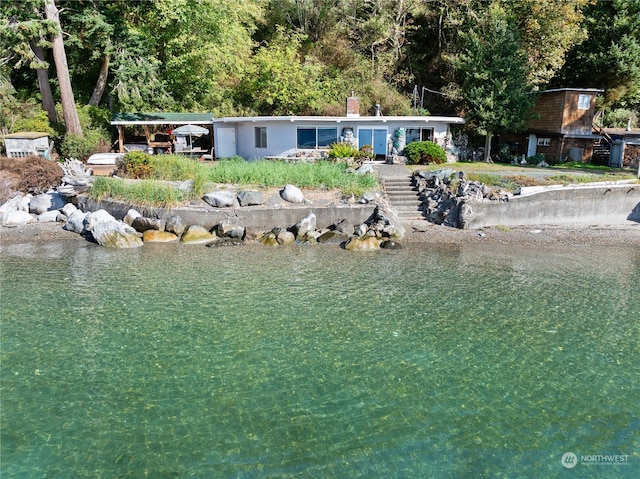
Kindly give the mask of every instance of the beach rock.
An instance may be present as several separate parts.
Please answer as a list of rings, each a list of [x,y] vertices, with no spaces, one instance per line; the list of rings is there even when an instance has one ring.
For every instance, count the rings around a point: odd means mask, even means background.
[[[317,243],[332,244],[341,244],[347,241],[351,236],[343,232],[336,230],[331,230],[321,234],[317,239]]]
[[[380,249],[380,242],[376,237],[372,236],[367,236],[362,238],[355,237],[351,237],[345,244],[344,249],[350,251],[371,251]]]
[[[215,240],[206,244],[205,246],[210,247],[214,247],[237,246],[244,245],[244,241],[238,238],[230,238],[227,237],[223,238],[218,238]]]
[[[354,232],[354,224],[345,219],[342,219],[337,223],[331,226],[330,229],[338,232],[343,233],[349,236],[353,234]]]
[[[159,219],[140,216],[134,219],[131,225],[137,232],[143,233],[148,230],[165,231],[165,222]]]
[[[29,212],[29,207],[30,201],[32,197],[29,195],[25,196],[20,193],[16,196],[12,198],[0,206],[0,213],[5,213],[13,211],[22,211]]]
[[[133,248],[142,246],[143,242],[140,234],[130,226],[121,221],[101,221],[92,225],[91,233],[95,241],[102,246],[113,248]]]
[[[378,194],[374,191],[368,191],[370,192],[366,192],[359,198],[359,203],[365,204],[370,203],[376,201]]]
[[[234,205],[235,197],[235,192],[229,191],[216,191],[204,195],[203,200],[208,204],[213,207],[231,207]]]
[[[366,235],[368,228],[366,224],[360,224],[354,228],[354,235],[358,237],[362,237]]]
[[[303,194],[301,190],[295,186],[288,183],[280,192],[280,196],[286,201],[290,203],[299,204],[303,203],[305,199]]]
[[[403,248],[400,244],[392,240],[387,240],[382,242],[381,241],[380,247],[383,249],[390,249],[395,250]]]
[[[322,234],[318,231],[314,230],[311,230],[306,232],[304,236],[302,237],[302,241],[308,242],[311,243],[316,243],[318,238]]]
[[[374,169],[372,165],[370,164],[364,164],[355,171],[355,174],[361,176],[367,174],[374,174]]]
[[[142,214],[137,211],[138,210],[133,209],[129,209],[123,220],[126,224],[131,226],[136,218],[138,218],[142,217]]]
[[[52,211],[46,211],[38,215],[37,214],[36,220],[39,222],[57,222],[62,215],[59,210],[54,210]]]
[[[245,234],[245,228],[240,219],[236,217],[229,217],[224,220],[219,224],[217,226],[217,232],[218,236],[223,237],[242,239]]]
[[[2,226],[11,227],[16,227],[25,225],[31,223],[35,222],[37,220],[32,215],[25,211],[21,210],[15,210],[2,213],[0,213],[0,221]]]
[[[70,217],[74,212],[78,211],[77,207],[72,203],[66,203],[62,208],[61,210],[64,215],[68,217]]]
[[[59,193],[44,193],[32,197],[29,204],[29,212],[38,215],[47,211],[58,210],[64,207],[66,202]]]
[[[277,235],[272,232],[268,232],[259,239],[259,242],[267,246],[276,246],[279,244],[277,240]]]
[[[179,238],[178,236],[172,233],[166,231],[162,231],[150,229],[143,232],[143,243],[163,242],[161,243],[177,241]]]
[[[264,200],[262,192],[256,191],[250,191],[246,190],[238,192],[237,197],[238,202],[241,207],[256,205],[260,205],[264,204]]]
[[[295,225],[293,227],[291,231],[295,236],[297,238],[302,238],[309,231],[315,230],[317,221],[316,215],[313,213],[312,212]]]
[[[86,231],[87,218],[89,215],[89,213],[85,213],[79,210],[77,210],[68,216],[67,220],[63,226],[63,229],[69,231],[79,234],[84,234],[87,230]]]
[[[106,211],[101,209],[94,212],[90,212],[85,219],[86,220],[85,227],[86,231],[92,231],[95,226],[100,223],[109,223],[117,221],[113,216]]]
[[[181,238],[181,242],[185,244],[204,244],[215,240],[217,237],[205,228],[199,225],[192,225],[187,228],[185,232]]]
[[[183,234],[187,226],[181,216],[174,215],[170,217],[165,226],[165,231],[171,232],[179,237]]]
[[[285,230],[282,230],[276,237],[277,243],[281,245],[290,245],[294,243],[295,241],[295,237],[293,233],[289,231]]]

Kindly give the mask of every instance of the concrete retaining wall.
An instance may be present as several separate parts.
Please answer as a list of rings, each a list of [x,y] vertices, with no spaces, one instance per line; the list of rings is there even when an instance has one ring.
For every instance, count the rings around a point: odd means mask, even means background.
[[[289,227],[296,224],[310,213],[314,213],[317,218],[317,229],[325,228],[344,219],[355,225],[362,223],[373,214],[375,208],[374,204],[356,205],[316,206],[310,205],[275,207],[256,206],[233,208],[215,208],[207,206],[192,206],[169,209],[133,207],[122,203],[110,201],[97,201],[86,196],[80,196],[77,200],[77,206],[83,211],[95,211],[102,208],[107,211],[117,219],[122,219],[130,208],[134,208],[144,216],[158,218],[166,221],[171,217],[177,215],[181,217],[187,225],[196,224],[208,228],[212,228],[226,218],[231,217],[239,218],[249,233],[256,233],[268,231],[275,227]]]
[[[468,201],[462,207],[460,213],[460,223],[464,229],[474,229],[497,225],[512,226],[555,224],[614,224],[630,220],[640,222],[640,184],[600,184],[549,188],[526,194],[513,196],[508,202],[484,202]]]

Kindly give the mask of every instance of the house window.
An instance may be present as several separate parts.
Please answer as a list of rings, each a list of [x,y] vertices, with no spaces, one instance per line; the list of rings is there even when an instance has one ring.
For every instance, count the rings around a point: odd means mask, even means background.
[[[301,127],[297,129],[297,149],[311,149],[326,148],[337,141],[337,128]]]
[[[433,128],[406,128],[406,143],[408,144],[412,142],[421,141],[433,141]]]
[[[267,128],[265,127],[255,127],[254,131],[255,135],[255,148],[267,148]]]
[[[580,94],[578,98],[578,109],[583,110],[588,110],[590,107],[591,96],[590,95]]]
[[[551,139],[549,138],[538,138],[537,141],[537,146],[550,146],[550,143]]]

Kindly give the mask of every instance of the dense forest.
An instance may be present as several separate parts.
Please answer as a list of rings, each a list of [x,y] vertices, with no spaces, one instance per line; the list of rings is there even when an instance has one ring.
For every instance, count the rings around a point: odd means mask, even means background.
[[[50,132],[62,154],[79,154],[111,141],[107,125],[113,111],[175,111],[212,112],[216,117],[235,115],[343,115],[345,98],[352,89],[361,100],[361,112],[372,112],[375,104],[380,104],[385,115],[422,114],[463,115],[470,127],[483,134],[500,129],[518,131],[526,121],[536,92],[559,87],[604,88],[599,105],[609,126],[623,126],[629,117],[637,125],[640,102],[640,0],[196,0],[1,0],[0,5],[0,132],[33,130]]]

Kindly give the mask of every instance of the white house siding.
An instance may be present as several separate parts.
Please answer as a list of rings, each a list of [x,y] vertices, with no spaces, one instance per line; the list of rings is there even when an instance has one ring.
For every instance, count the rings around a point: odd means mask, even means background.
[[[387,146],[393,139],[397,128],[428,128],[433,130],[433,140],[445,148],[449,137],[451,125],[462,125],[465,121],[456,117],[252,117],[235,117],[214,119],[214,134],[216,157],[222,157],[216,152],[224,152],[226,156],[231,156],[229,145],[220,143],[221,139],[218,130],[222,128],[234,128],[236,132],[236,154],[246,159],[252,159],[268,157],[286,157],[294,155],[301,151],[312,151],[297,148],[297,127],[316,127],[325,128],[336,127],[339,142],[344,128],[349,127],[353,129],[357,141],[361,130],[384,130]],[[266,147],[256,147],[255,128],[266,128]]]

